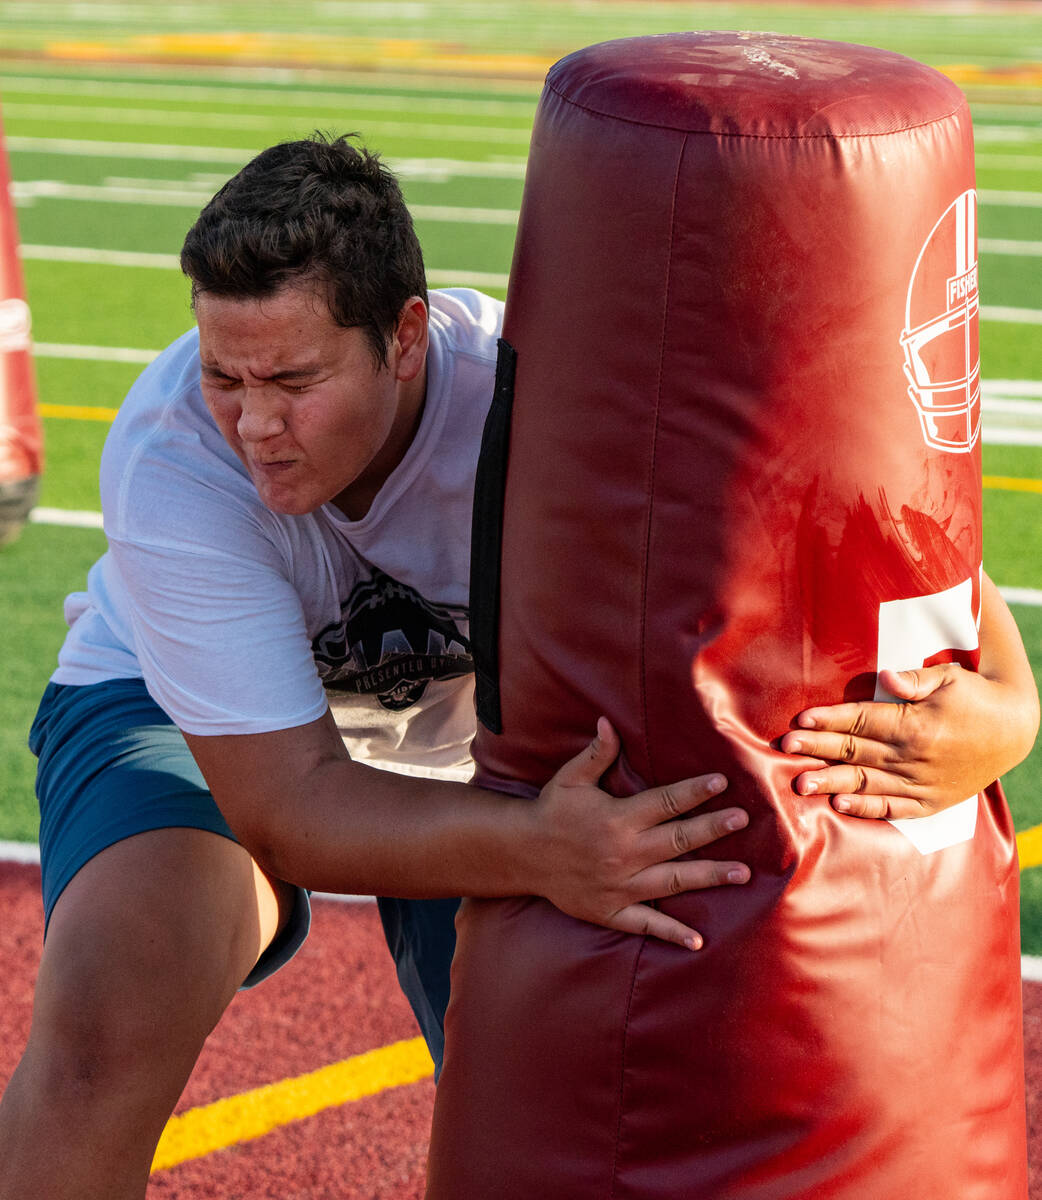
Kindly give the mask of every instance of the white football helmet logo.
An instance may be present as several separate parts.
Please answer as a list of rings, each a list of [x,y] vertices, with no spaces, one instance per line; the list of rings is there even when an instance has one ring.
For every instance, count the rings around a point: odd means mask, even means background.
[[[924,243],[914,268],[907,295],[905,326],[901,337],[910,396],[917,410],[926,443],[937,450],[956,453],[971,451],[981,433],[981,402],[977,236],[977,198],[974,190],[966,190],[946,210]]]

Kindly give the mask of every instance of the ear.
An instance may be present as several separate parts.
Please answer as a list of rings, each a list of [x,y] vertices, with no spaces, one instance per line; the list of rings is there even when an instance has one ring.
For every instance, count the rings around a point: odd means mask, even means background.
[[[425,366],[429,340],[429,314],[424,300],[418,296],[411,296],[403,306],[399,315],[391,349],[391,361],[394,366],[396,379],[400,382],[407,382],[417,377]]]

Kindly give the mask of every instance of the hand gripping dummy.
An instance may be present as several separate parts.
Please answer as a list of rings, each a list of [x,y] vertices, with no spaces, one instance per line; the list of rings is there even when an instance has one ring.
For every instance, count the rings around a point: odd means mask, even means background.
[[[713,33],[622,40],[577,52],[552,68],[538,109],[510,286],[497,392],[485,438],[476,505],[473,632],[479,665],[479,782],[531,796],[581,746],[603,712],[617,725],[626,754],[605,785],[618,794],[718,769],[731,780],[719,803],[746,806],[751,825],[707,854],[750,863],[752,882],[661,902],[706,937],[699,953],[574,922],[539,899],[466,902],[462,913],[430,1160],[428,1200],[1016,1200],[1026,1197],[1016,861],[1011,820],[998,786],[934,818],[894,823],[839,816],[824,798],[795,796],[790,781],[801,765],[772,746],[805,706],[877,696],[876,672],[953,659],[975,666],[981,561],[980,420],[976,214],[970,121],[963,95],[939,73],[893,53],[790,37]]]

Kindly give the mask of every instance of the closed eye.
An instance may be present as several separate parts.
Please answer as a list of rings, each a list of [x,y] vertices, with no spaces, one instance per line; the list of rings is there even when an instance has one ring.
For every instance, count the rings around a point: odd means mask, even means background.
[[[213,369],[203,368],[202,373],[203,382],[209,387],[213,387],[223,390],[231,390],[241,385],[241,380],[233,378]]]

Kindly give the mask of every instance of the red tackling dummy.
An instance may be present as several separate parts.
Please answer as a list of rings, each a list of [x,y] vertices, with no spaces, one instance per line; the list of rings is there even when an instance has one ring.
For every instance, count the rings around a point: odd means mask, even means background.
[[[16,536],[35,500],[42,463],[42,429],[36,406],[35,383],[31,356],[30,318],[18,255],[18,240],[2,124],[0,124],[0,545]]]
[[[1016,861],[1012,822],[998,786],[934,818],[894,823],[840,817],[824,798],[795,796],[790,781],[802,765],[773,747],[804,707],[876,695],[878,670],[954,659],[976,664],[981,560],[980,419],[976,213],[970,117],[962,93],[938,72],[887,51],[773,35],[710,33],[622,40],[576,52],[551,69],[536,119],[507,306],[499,380],[482,456],[476,505],[473,636],[479,671],[478,775],[483,785],[530,796],[587,741],[602,712],[620,731],[626,756],[605,782],[617,794],[719,769],[731,782],[716,806],[746,806],[751,826],[706,853],[751,864],[749,885],[688,894],[661,905],[706,936],[700,953],[575,922],[537,898],[464,904],[430,1156],[428,1200],[907,1200],[1024,1200],[1026,1189]]]

